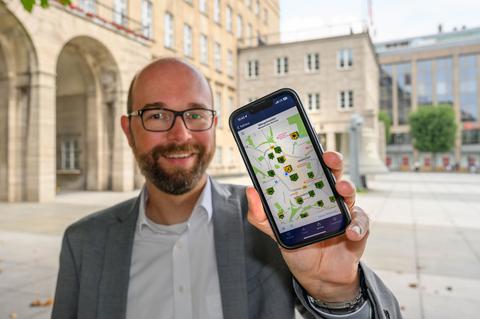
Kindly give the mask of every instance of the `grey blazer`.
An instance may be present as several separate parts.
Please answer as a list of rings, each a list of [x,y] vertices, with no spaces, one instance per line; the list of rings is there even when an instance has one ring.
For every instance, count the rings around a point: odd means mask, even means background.
[[[52,319],[125,319],[127,298],[133,242],[139,207],[139,196],[86,217],[69,226],[65,232],[60,255],[60,266],[52,315]],[[246,219],[247,205],[244,186],[222,185],[212,180],[213,215],[215,246],[224,318],[229,319],[239,318],[294,319],[294,307],[298,306],[300,311],[305,317],[314,318],[298,301],[305,301],[301,294],[298,299],[292,285],[292,277],[282,258],[277,245],[268,237],[250,225]],[[372,271],[362,264],[362,268],[375,314],[375,318],[401,318],[397,300]]]

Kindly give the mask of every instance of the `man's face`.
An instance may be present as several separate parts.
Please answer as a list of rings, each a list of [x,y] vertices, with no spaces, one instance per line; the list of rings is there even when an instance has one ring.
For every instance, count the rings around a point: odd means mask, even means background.
[[[129,126],[129,141],[140,168],[144,176],[161,191],[171,194],[183,194],[194,188],[203,176],[213,156],[215,148],[215,129],[217,118],[209,130],[197,132],[188,131],[181,117],[176,117],[174,125],[168,132],[149,132],[144,129],[140,117],[136,116],[131,118]],[[183,111],[190,108],[197,107],[212,108],[211,94],[206,81],[184,65],[174,63],[158,66],[153,66],[142,72],[138,77],[134,87],[133,110],[141,109],[144,105],[159,102],[164,104],[166,108],[177,111]]]

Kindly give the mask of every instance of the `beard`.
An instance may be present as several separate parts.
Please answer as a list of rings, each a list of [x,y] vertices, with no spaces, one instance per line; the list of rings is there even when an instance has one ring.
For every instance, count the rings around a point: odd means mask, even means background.
[[[214,151],[207,151],[204,145],[188,144],[179,145],[177,144],[170,144],[166,145],[158,145],[148,152],[144,154],[138,154],[134,147],[134,153],[142,173],[148,181],[155,185],[156,188],[168,194],[179,195],[186,193],[194,188],[198,183],[204,174],[214,154]],[[169,171],[160,165],[158,161],[161,156],[167,156],[176,152],[185,153],[195,153],[196,161],[190,169],[178,168],[170,169]]]

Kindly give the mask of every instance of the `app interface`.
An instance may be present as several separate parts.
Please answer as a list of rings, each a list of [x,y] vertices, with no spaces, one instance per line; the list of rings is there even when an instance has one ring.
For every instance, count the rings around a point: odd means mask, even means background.
[[[305,239],[332,230],[336,230],[343,225],[341,213],[306,129],[295,105],[288,105],[290,101],[280,99],[276,105],[254,114],[245,114],[246,118],[241,119],[242,125],[237,126],[239,136],[256,177],[263,191],[280,233],[286,233],[291,237],[299,236]],[[300,233],[291,231],[300,228]]]

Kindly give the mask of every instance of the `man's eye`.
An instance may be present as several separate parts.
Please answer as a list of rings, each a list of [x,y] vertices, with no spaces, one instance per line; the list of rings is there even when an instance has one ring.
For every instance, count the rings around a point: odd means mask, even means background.
[[[190,116],[192,119],[200,119],[202,118],[201,114],[195,113],[191,113]]]

